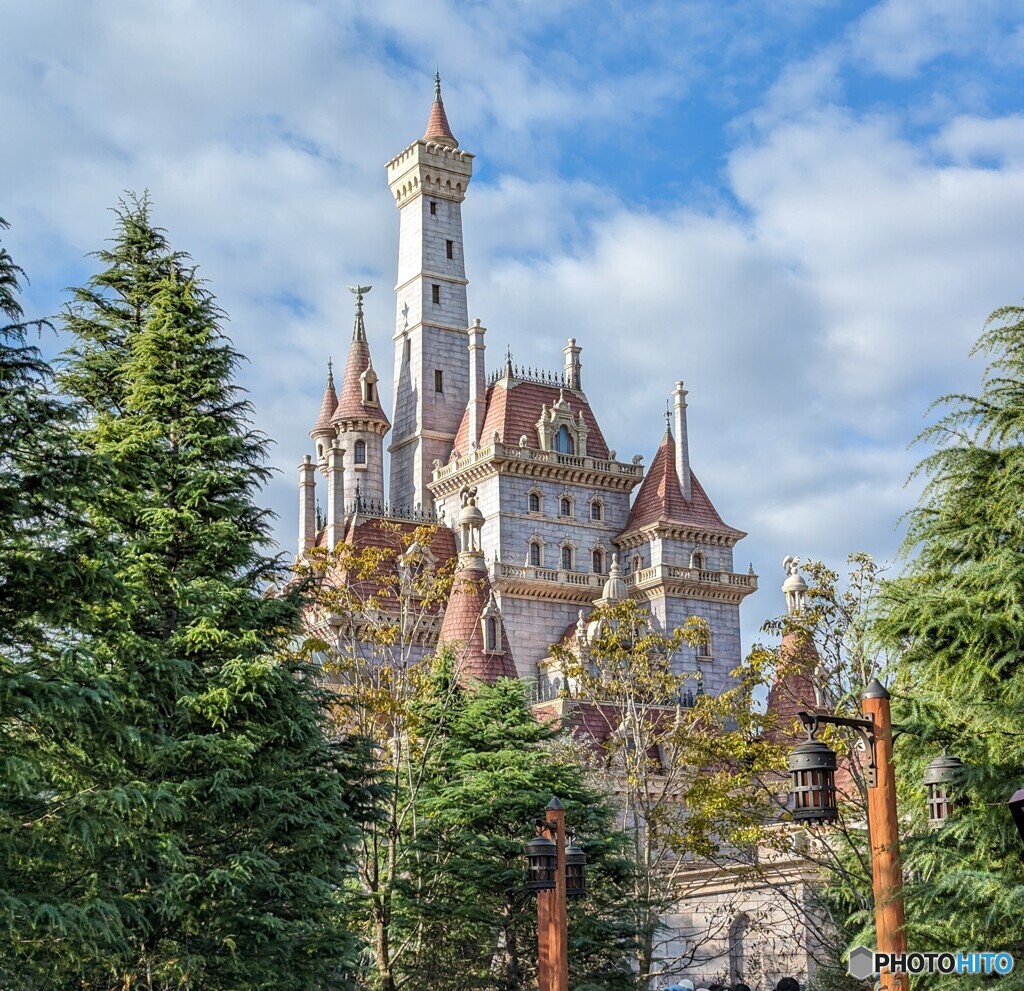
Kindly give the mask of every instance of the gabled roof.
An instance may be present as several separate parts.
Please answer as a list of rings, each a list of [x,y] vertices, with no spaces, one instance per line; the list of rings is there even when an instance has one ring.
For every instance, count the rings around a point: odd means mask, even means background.
[[[481,618],[491,598],[491,586],[488,574],[481,557],[478,562],[459,570],[455,577],[438,640],[456,649],[455,670],[459,684],[470,685],[477,680],[490,684],[502,677],[516,678],[517,674],[511,648],[506,631],[502,630],[503,653],[485,653]]]
[[[330,431],[332,417],[338,405],[338,399],[335,389],[333,374],[333,370],[329,361],[328,377],[318,417],[310,433],[311,437],[322,431]]]
[[[588,402],[581,394],[558,386],[502,378],[491,384],[485,394],[486,410],[479,443],[483,446],[490,443],[496,430],[503,445],[518,446],[521,437],[526,435],[528,447],[539,448],[540,443],[536,427],[543,405],[550,409],[563,395],[577,420],[581,412],[588,429],[587,442],[587,456],[603,459],[609,458],[609,449]],[[469,454],[469,409],[463,415],[453,446],[452,459]]]
[[[738,538],[745,536],[744,532],[725,524],[707,496],[695,475],[691,474],[691,500],[687,501],[683,496],[675,466],[675,440],[667,430],[663,441],[638,492],[623,533],[661,522],[681,524],[728,533]]]
[[[435,74],[435,95],[429,116],[426,129],[422,140],[436,142],[451,148],[457,148],[459,143],[452,133],[448,122],[441,95],[440,73]]]
[[[379,402],[379,392],[375,384],[374,389],[374,402],[363,402],[361,376],[372,364],[369,346],[366,336],[361,308],[357,311],[353,335],[346,363],[340,395],[331,422],[335,424],[350,420],[369,420],[384,424],[388,430],[391,425]]]

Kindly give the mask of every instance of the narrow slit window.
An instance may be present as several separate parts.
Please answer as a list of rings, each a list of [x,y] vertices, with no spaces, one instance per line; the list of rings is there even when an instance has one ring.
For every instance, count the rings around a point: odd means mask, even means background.
[[[446,240],[446,257],[449,259],[453,259],[453,240]]]
[[[441,301],[440,295],[441,293],[441,289],[439,284],[432,284],[432,304],[439,305]]]
[[[436,216],[437,212],[437,201],[430,201],[430,205],[429,210],[431,216]]]
[[[443,393],[443,370],[435,370],[434,379],[434,383],[435,393]]]

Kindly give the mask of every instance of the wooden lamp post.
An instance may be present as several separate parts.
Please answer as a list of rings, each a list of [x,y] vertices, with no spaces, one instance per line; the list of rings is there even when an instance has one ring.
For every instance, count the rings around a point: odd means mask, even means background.
[[[795,820],[820,823],[834,821],[837,815],[834,774],[836,767],[835,754],[824,744],[813,739],[813,735],[820,724],[839,725],[855,729],[865,741],[870,757],[866,772],[868,788],[868,818],[876,923],[877,950],[886,954],[906,953],[906,941],[893,757],[890,694],[874,677],[863,694],[861,708],[864,718],[856,719],[800,712],[799,717],[808,729],[808,741],[795,747],[789,759],[793,788],[793,816]],[[884,971],[880,975],[882,991],[909,991],[907,973]]]
[[[535,838],[526,844],[529,869],[527,887],[537,892],[538,928],[538,969],[539,991],[568,991],[567,897],[578,897],[585,894],[586,857],[574,841],[567,854],[564,805],[555,796],[546,808],[545,819],[537,821]]]

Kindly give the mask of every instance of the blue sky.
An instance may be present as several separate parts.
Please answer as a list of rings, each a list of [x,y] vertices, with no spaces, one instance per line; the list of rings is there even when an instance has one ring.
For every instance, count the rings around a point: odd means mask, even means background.
[[[650,458],[661,436],[664,403],[678,377],[687,383],[693,467],[726,520],[751,534],[736,550],[741,571],[752,561],[763,588],[743,609],[747,639],[780,608],[783,555],[819,556],[838,568],[852,549],[892,560],[900,540],[896,522],[917,497],[903,482],[921,452],[907,448],[937,395],[977,388],[983,368],[966,355],[991,309],[1024,298],[1024,3],[956,0],[587,3],[558,0],[236,3],[5,0],[0,39],[3,194],[0,211],[13,225],[4,242],[32,279],[24,304],[35,315],[59,311],[65,286],[81,283],[95,268],[87,257],[111,232],[110,208],[123,189],[151,190],[155,220],[196,259],[231,320],[227,330],[250,362],[241,373],[282,473],[267,491],[287,551],[295,541],[295,471],[319,404],[327,354],[344,355],[351,328],[350,283],[371,282],[367,319],[376,366],[389,377],[397,223],[383,164],[423,132],[438,62],[452,129],[478,158],[464,213],[470,311],[487,325],[492,368],[508,344],[522,363],[557,368],[568,335],[583,344],[584,385],[612,448]]]

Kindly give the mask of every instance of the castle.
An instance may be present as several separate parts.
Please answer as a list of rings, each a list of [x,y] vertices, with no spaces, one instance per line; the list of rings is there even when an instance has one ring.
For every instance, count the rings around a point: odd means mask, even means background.
[[[630,596],[646,605],[653,628],[667,633],[694,615],[706,621],[710,639],[671,658],[677,672],[694,672],[692,693],[717,693],[729,686],[741,658],[739,607],[757,587],[757,576],[735,570],[733,550],[746,533],[723,522],[692,468],[688,449],[686,388],[676,381],[662,441],[646,471],[639,455],[625,462],[610,450],[584,387],[582,347],[570,336],[557,372],[516,367],[509,352],[488,370],[484,326],[469,317],[461,210],[472,178],[474,155],[461,149],[448,124],[438,76],[425,134],[386,164],[388,181],[400,218],[393,359],[394,406],[390,418],[383,409],[364,322],[362,299],[370,287],[356,286],[356,320],[339,389],[330,368],[318,415],[310,433],[316,451],[299,466],[299,556],[318,546],[380,547],[383,521],[392,533],[411,535],[425,523],[439,524],[428,548],[415,547],[416,554],[455,562],[456,582],[445,608],[418,631],[407,656],[425,656],[442,640],[457,649],[457,674],[465,683],[507,676],[525,680],[546,717],[566,715],[559,706],[565,687],[550,646],[586,636],[589,609]],[[710,868],[693,873],[697,900],[664,921],[680,942],[728,910],[733,924],[706,948],[704,973],[741,973],[757,952],[763,975],[812,972],[802,927],[774,903],[772,890],[746,888],[742,870]],[[806,897],[806,870],[798,859],[785,859],[772,868],[798,902]],[[748,930],[755,917],[784,949],[757,949]],[[317,503],[318,474],[326,491],[323,519]],[[390,472],[385,492],[385,440]]]
[[[563,366],[554,372],[514,367],[510,353],[489,370],[485,362],[486,332],[479,319],[470,322],[461,210],[471,181],[474,155],[460,149],[447,120],[438,77],[425,134],[389,162],[386,176],[400,216],[393,365],[394,407],[390,421],[382,407],[362,311],[363,287],[357,287],[356,322],[339,391],[330,372],[318,417],[310,433],[317,453],[300,466],[299,553],[319,543],[359,540],[368,519],[385,518],[404,525],[435,518],[455,527],[467,488],[481,517],[473,545],[461,548],[459,571],[486,580],[484,593],[457,597],[445,612],[442,637],[463,644],[462,671],[465,678],[511,675],[537,682],[539,697],[558,692],[557,674],[545,663],[551,645],[569,634],[614,577],[625,593],[646,602],[656,626],[667,631],[694,615],[707,620],[710,642],[675,660],[680,669],[699,672],[695,690],[720,691],[741,659],[739,605],[758,586],[755,574],[735,571],[732,548],[745,534],[722,520],[692,469],[688,453],[686,389],[676,381],[663,440],[647,472],[638,456],[624,462],[609,448],[584,388],[581,346],[571,337],[562,349]],[[326,479],[326,522],[317,527],[316,470]],[[391,467],[385,498],[385,439]]]

